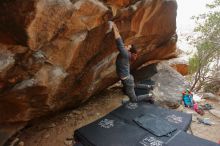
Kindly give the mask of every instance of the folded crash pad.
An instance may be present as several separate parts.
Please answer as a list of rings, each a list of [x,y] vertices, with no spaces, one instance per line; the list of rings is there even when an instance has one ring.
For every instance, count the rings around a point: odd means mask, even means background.
[[[135,118],[148,114],[152,114],[157,116],[167,121],[172,125],[174,126],[179,130],[181,130],[186,131],[188,128],[192,120],[192,115],[190,114],[185,113],[176,111],[174,110],[162,108],[158,106],[152,104],[144,103],[146,102],[134,103],[130,103],[130,102],[128,103],[123,105],[111,112],[111,114],[131,124],[136,124],[134,121]]]
[[[182,131],[180,131],[176,133],[176,135],[167,142],[166,142],[165,146],[219,146],[219,144],[203,139],[200,138],[189,134]]]
[[[159,137],[164,136],[169,136],[170,134],[171,133],[178,129],[177,128],[169,123],[169,122],[153,114],[146,114],[144,115],[134,119],[135,122],[141,127],[145,129],[151,133]]]
[[[83,144],[83,146],[146,146],[153,146],[156,142],[157,146],[162,146],[162,144],[168,141],[177,131],[171,132],[174,130],[168,131],[169,136],[161,136],[159,137],[154,134],[148,130],[138,125],[134,120],[139,117],[143,116],[148,113],[151,113],[161,118],[177,129],[182,129],[186,130],[189,125],[191,121],[191,115],[186,114],[178,112],[171,110],[161,108],[157,106],[145,103],[128,103],[123,105],[100,119],[76,130],[74,134],[75,140]],[[146,119],[148,118],[146,115]]]

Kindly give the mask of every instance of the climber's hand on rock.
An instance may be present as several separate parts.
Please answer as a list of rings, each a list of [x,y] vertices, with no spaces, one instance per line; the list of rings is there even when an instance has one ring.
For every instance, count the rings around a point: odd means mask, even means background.
[[[108,21],[108,23],[111,29],[113,27],[114,23],[113,21]]]

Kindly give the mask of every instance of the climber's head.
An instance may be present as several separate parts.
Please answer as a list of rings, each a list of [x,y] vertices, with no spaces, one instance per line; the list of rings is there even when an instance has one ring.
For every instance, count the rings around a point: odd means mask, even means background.
[[[137,58],[137,48],[133,45],[128,45],[124,47],[131,53],[131,61],[135,61]]]

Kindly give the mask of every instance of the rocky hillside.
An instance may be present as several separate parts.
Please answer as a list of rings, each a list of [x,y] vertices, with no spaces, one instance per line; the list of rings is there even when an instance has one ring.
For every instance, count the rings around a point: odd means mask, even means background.
[[[131,66],[135,69],[145,63],[150,64],[171,58],[176,57],[176,13],[177,5],[175,0],[71,0],[5,0],[0,2],[0,123],[26,121],[53,112],[66,108],[75,107],[85,101],[90,97],[116,82],[118,79],[115,73],[115,60],[117,52],[112,33],[106,34],[108,20],[112,20],[117,24],[126,44],[135,44],[139,50],[139,59]]]

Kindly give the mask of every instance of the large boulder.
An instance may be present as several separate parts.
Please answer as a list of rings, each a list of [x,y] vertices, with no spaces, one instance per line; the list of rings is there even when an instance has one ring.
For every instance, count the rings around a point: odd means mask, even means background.
[[[90,97],[116,82],[118,79],[115,72],[115,59],[118,52],[115,45],[112,33],[106,34],[108,20],[113,20],[117,25],[126,44],[135,44],[139,50],[139,58],[131,67],[135,69],[146,62],[158,62],[161,60],[172,58],[176,56],[176,13],[177,5],[175,0],[98,0],[14,0],[5,0],[0,2],[0,97],[0,123],[26,121],[56,111],[66,108],[75,107],[86,100]]]
[[[143,80],[152,80],[155,84],[155,86],[152,92],[154,94],[155,102],[156,103],[166,107],[173,108],[177,108],[180,104],[182,100],[182,93],[185,89],[189,87],[189,84],[181,74],[171,67],[169,65],[167,62],[162,62],[158,64],[153,64],[149,66],[144,66],[138,70],[134,73],[137,82]]]

